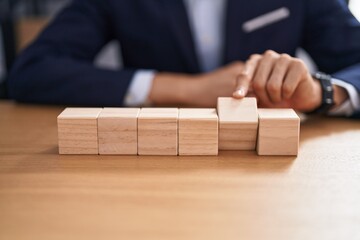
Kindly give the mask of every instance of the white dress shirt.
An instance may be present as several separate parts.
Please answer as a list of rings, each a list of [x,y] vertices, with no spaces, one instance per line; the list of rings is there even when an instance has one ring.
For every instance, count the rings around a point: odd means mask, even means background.
[[[194,42],[196,51],[202,72],[206,72],[214,70],[221,66],[221,58],[224,46],[224,36],[226,8],[226,4],[227,0],[183,0],[186,8]],[[130,85],[125,98],[125,105],[130,106],[140,106],[146,103],[156,71],[152,70],[138,70],[135,74]],[[337,108],[331,111],[330,115],[345,116],[349,116],[353,114],[355,110],[360,110],[360,99],[359,94],[353,85],[340,80],[334,80],[333,83],[346,89],[350,97],[346,102]]]

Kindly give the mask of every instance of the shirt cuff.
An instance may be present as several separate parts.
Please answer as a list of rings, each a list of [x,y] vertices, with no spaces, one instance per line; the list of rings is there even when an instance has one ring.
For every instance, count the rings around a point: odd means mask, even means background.
[[[360,98],[359,94],[354,86],[348,83],[341,80],[336,79],[332,79],[332,83],[345,89],[347,92],[349,96],[349,100],[345,101],[343,104],[329,112],[329,115],[334,116],[350,116],[356,111],[360,109]]]
[[[125,96],[124,103],[125,106],[133,107],[136,106],[141,106],[146,104],[148,99],[148,98],[152,85],[155,75],[155,71],[151,70],[139,70],[135,72],[135,73],[129,87]]]

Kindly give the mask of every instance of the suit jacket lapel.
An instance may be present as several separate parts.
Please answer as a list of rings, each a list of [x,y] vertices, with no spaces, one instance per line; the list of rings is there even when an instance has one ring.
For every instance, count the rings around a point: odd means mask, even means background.
[[[183,59],[185,67],[189,73],[198,73],[200,70],[198,59],[196,53],[194,44],[186,11],[183,1],[179,0],[163,0],[163,4],[165,8],[164,14],[167,14],[167,18],[169,21],[169,25],[179,49],[179,53]]]

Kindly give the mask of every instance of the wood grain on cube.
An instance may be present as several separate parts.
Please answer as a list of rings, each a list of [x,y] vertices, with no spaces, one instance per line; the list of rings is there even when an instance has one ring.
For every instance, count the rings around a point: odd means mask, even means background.
[[[104,108],[100,114],[98,118],[98,126],[99,148],[99,153],[102,154],[137,155],[137,119],[139,114],[140,108]]]
[[[259,117],[259,129],[257,147],[257,151],[259,155],[297,155],[299,147],[300,118],[293,109],[258,109]]]
[[[218,155],[218,117],[215,109],[197,109],[180,109],[179,112],[179,155]]]
[[[178,151],[178,108],[142,108],[139,115],[138,120],[138,155],[177,155]]]
[[[98,154],[98,133],[97,118],[100,113],[102,109],[100,108],[67,108],[57,117],[58,127],[59,154]]]
[[[258,124],[257,103],[255,98],[245,98],[240,100],[232,98],[220,97],[222,98],[218,98],[217,106],[217,110],[219,119],[219,150],[255,150],[256,143]]]

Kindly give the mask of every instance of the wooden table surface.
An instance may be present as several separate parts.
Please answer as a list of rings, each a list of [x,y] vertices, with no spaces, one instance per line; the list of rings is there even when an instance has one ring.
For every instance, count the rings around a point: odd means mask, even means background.
[[[7,102],[0,102],[0,239],[164,239],[292,239],[360,239],[360,121],[337,119],[312,119],[302,124],[299,157],[259,157],[253,152],[220,152],[220,156],[208,157],[78,156],[58,156],[56,118],[63,108],[57,107],[23,105]]]

